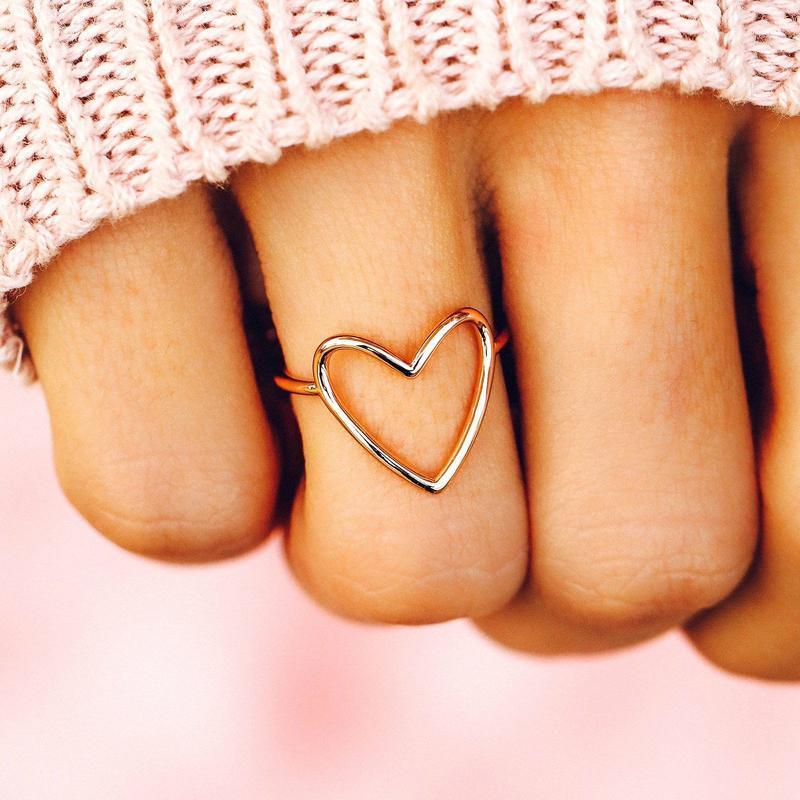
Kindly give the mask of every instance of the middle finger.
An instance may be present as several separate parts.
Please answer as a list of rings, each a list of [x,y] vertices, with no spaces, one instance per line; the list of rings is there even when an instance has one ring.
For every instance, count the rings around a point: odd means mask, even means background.
[[[731,107],[709,99],[616,93],[588,99],[564,99],[536,108],[512,106],[494,123],[503,147],[491,150],[508,310],[518,361],[533,542],[530,590],[509,609],[484,624],[488,631],[512,645],[526,649],[552,651],[595,649],[634,641],[660,631],[719,601],[734,588],[749,564],[756,533],[756,499],[752,445],[736,334],[727,229],[727,157],[737,118]]]

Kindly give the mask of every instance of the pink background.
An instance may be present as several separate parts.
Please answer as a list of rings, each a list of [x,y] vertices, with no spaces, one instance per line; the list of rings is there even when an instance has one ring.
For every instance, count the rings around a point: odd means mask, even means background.
[[[504,653],[462,622],[424,629],[365,628],[339,621],[314,606],[292,584],[276,541],[239,561],[202,569],[161,566],[127,555],[93,534],[61,498],[50,466],[47,422],[39,389],[22,389],[0,379],[0,504],[5,510],[0,526],[0,797],[9,800],[416,800],[548,798],[727,800],[757,797],[779,800],[800,797],[800,690],[728,678],[703,663],[677,634],[627,653],[584,660],[545,661]]]

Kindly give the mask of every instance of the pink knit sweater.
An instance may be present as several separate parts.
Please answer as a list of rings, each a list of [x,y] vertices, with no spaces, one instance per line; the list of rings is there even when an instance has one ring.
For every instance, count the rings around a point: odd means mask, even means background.
[[[68,241],[84,235],[104,219],[118,217],[158,199],[178,195],[194,179],[223,182],[232,167],[246,161],[274,162],[285,148],[302,143],[312,147],[360,130],[380,131],[404,116],[424,120],[440,111],[476,105],[493,106],[505,98],[521,95],[536,103],[558,93],[586,93],[608,88],[650,89],[669,84],[689,93],[706,87],[733,101],[768,106],[787,114],[800,113],[800,0],[232,0],[0,0],[0,363],[19,365],[23,346],[6,316],[8,292],[30,283],[36,266],[45,264]]]

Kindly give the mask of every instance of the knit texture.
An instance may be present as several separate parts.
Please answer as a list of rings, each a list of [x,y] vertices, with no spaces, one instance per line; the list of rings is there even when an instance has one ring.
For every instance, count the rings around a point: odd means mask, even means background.
[[[364,130],[380,131],[402,117],[424,121],[439,112],[477,105],[489,107],[517,95],[537,103],[554,94],[595,92],[605,88],[651,89],[670,84],[687,93],[709,88],[728,100],[772,107],[788,115],[800,113],[800,0],[333,0],[0,0],[0,362],[26,370],[22,342],[7,317],[8,293],[30,283],[35,268],[48,262],[66,242],[88,233],[104,219],[120,217],[148,203],[180,194],[192,180],[224,182],[231,168],[245,161],[275,162],[284,148],[300,144],[317,147],[337,137]]]

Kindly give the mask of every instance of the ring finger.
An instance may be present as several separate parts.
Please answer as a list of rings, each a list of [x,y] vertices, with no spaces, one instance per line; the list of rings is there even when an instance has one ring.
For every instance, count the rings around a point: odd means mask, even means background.
[[[355,333],[410,359],[432,326],[456,308],[469,305],[489,313],[489,293],[480,258],[472,211],[466,116],[423,126],[404,124],[381,136],[364,135],[334,144],[322,151],[288,154],[275,168],[247,165],[234,176],[232,185],[250,225],[262,263],[270,304],[290,374],[308,378],[316,345],[333,334]],[[288,546],[290,561],[304,586],[327,606],[345,615],[362,619],[399,622],[428,622],[495,611],[518,590],[528,561],[524,493],[502,377],[498,371],[484,423],[470,456],[446,492],[430,496],[389,471],[352,440],[318,398],[294,397],[294,406],[302,434],[306,465],[305,482],[296,499]],[[459,431],[441,420],[463,420],[469,398],[474,348],[468,329],[449,335],[418,379],[410,383],[362,357],[343,353],[336,369],[337,389],[379,440],[423,472],[437,471]]]

